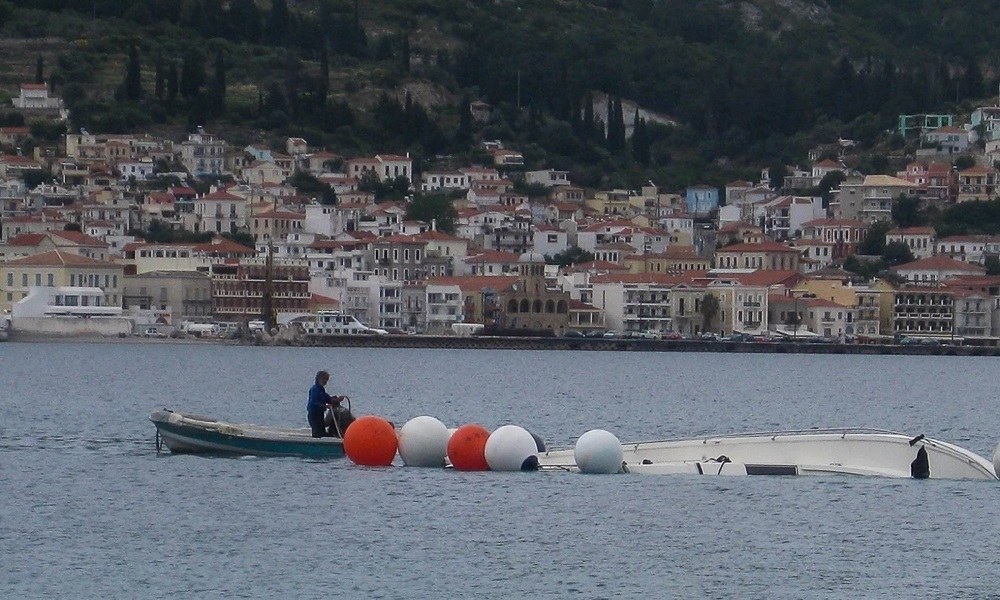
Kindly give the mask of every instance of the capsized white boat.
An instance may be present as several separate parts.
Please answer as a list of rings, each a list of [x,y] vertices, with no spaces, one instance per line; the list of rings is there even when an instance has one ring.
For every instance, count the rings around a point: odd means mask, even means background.
[[[755,475],[847,474],[902,478],[967,479],[998,480],[994,464],[979,455],[953,444],[930,438],[873,429],[811,429],[794,431],[750,433],[622,444],[622,471],[650,474]],[[573,448],[538,453],[539,465],[542,469],[577,469]]]

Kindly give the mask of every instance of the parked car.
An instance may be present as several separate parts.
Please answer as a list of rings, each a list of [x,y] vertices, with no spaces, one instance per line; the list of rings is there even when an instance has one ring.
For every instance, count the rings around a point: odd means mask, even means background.
[[[625,337],[639,339],[660,339],[660,333],[655,331],[649,330],[644,331],[634,331],[626,332]]]
[[[681,333],[674,331],[670,331],[662,333],[662,339],[671,340],[680,340],[684,338]]]
[[[148,338],[165,338],[166,334],[160,332],[154,327],[146,328],[142,335]]]
[[[699,339],[706,341],[718,341],[718,336],[713,332],[704,332],[700,334]]]
[[[590,331],[585,334],[587,338],[600,338],[604,337],[605,332],[600,330],[593,330],[595,331]]]
[[[899,343],[901,345],[917,345],[921,342],[916,338],[908,336],[900,338]]]
[[[936,346],[940,345],[941,341],[937,339],[933,338],[924,338],[920,340],[920,345]]]
[[[614,331],[607,331],[603,333],[602,337],[605,338],[614,338],[619,337],[618,333]]]
[[[575,330],[568,330],[564,332],[563,336],[567,338],[583,338],[586,336],[582,332]]]

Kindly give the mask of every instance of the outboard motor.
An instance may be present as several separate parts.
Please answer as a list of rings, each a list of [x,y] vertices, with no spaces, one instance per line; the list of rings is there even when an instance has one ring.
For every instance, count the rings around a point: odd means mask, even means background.
[[[342,406],[336,406],[326,411],[324,415],[324,422],[328,429],[329,435],[336,437],[342,437],[348,426],[356,420],[349,408]]]
[[[926,479],[930,477],[930,472],[928,455],[925,447],[921,446],[917,452],[916,458],[912,461],[910,466],[911,470],[911,477],[915,479]]]

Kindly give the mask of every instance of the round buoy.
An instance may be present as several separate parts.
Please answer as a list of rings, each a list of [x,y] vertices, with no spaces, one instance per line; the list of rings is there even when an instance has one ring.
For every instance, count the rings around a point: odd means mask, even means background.
[[[623,458],[623,453],[620,441],[616,436],[606,430],[594,429],[585,433],[577,440],[574,450],[574,460],[582,473],[601,474],[612,474],[620,471]]]
[[[490,432],[480,425],[474,424],[466,424],[454,431],[447,444],[447,455],[454,468],[461,471],[485,471],[490,469],[485,457],[485,448]]]
[[[396,433],[391,423],[382,418],[374,416],[362,416],[354,421],[344,434],[343,443],[345,453],[351,461],[358,465],[365,466],[389,466],[394,459],[398,446]]]
[[[398,449],[400,457],[407,466],[428,467],[443,467],[445,462],[446,450],[449,438],[448,428],[438,419],[428,416],[420,416],[409,420],[401,429],[399,433]]]
[[[513,425],[507,425],[499,428],[489,436],[484,449],[485,459],[491,469],[495,471],[519,471],[528,459],[535,456],[537,452],[537,448],[535,440],[527,430],[519,426]]]

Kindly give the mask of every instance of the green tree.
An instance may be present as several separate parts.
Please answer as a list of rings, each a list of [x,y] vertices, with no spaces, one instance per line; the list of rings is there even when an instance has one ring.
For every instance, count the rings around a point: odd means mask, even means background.
[[[327,97],[329,93],[330,82],[329,61],[329,54],[326,42],[324,41],[321,46],[320,51],[320,70],[317,93],[317,106],[321,111],[325,111],[327,106]]]
[[[182,97],[188,100],[196,98],[200,93],[206,79],[205,70],[205,57],[197,48],[189,48],[184,54],[182,58],[182,62],[179,86],[179,90]]]
[[[891,211],[892,219],[900,228],[916,227],[925,225],[926,221],[920,210],[920,200],[916,197],[902,195],[893,202]]]
[[[407,206],[407,219],[424,221],[428,223],[436,222],[436,229],[450,234],[454,233],[457,216],[457,212],[452,201],[446,194],[418,194]]]
[[[721,308],[720,302],[716,296],[709,292],[703,295],[700,302],[699,311],[703,319],[702,326],[702,332],[708,332],[714,331],[713,323]]]
[[[877,221],[868,227],[863,241],[859,244],[858,253],[865,255],[881,256],[886,247],[886,235],[892,226],[890,221]]]
[[[908,263],[913,261],[914,257],[908,245],[903,242],[897,241],[886,243],[881,255],[883,260],[887,266],[892,267]]]
[[[166,89],[166,74],[164,60],[161,52],[157,52],[154,65],[155,66],[154,85],[154,95],[158,100],[162,100],[164,97]]]
[[[173,59],[168,62],[165,80],[167,101],[172,104],[177,98],[179,90],[179,82],[177,70],[177,64]]]
[[[463,96],[459,106],[459,124],[456,133],[456,142],[462,145],[468,145],[472,140],[472,123],[471,104],[469,96],[467,94]]]
[[[45,82],[44,75],[44,56],[40,54],[37,56],[36,63],[35,77],[34,82],[37,84],[41,84]]]
[[[409,35],[404,34],[401,41],[400,59],[402,71],[405,73],[409,73],[411,66],[411,53]]]
[[[873,278],[885,269],[885,264],[881,259],[875,260],[860,260],[855,256],[851,256],[846,258],[843,264],[843,268],[848,271],[856,274],[868,280]]]
[[[1000,259],[996,256],[987,256],[984,261],[984,265],[987,271],[987,275],[995,276],[1000,274]]]
[[[266,21],[264,33],[267,43],[280,46],[285,45],[289,39],[291,24],[291,14],[286,0],[272,0],[271,5],[271,10]]]
[[[212,115],[216,117],[222,116],[225,112],[226,92],[226,72],[225,59],[221,48],[217,53],[214,66],[214,77],[209,89],[209,110]]]
[[[969,155],[961,155],[954,160],[954,166],[959,170],[963,170],[968,169],[976,165],[976,161],[975,158]]]
[[[141,65],[136,44],[132,43],[129,50],[129,56],[123,86],[125,99],[132,101],[137,101],[141,99],[143,94],[141,80]]]
[[[577,264],[586,263],[594,260],[594,255],[588,251],[584,250],[577,246],[573,246],[563,251],[552,256],[546,256],[546,263],[557,265],[564,267]]]

